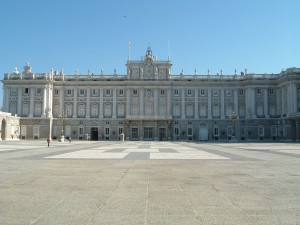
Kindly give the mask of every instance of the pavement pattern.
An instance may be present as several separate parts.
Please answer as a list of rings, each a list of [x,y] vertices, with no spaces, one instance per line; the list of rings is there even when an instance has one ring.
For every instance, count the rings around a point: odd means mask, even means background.
[[[0,224],[7,225],[39,224],[60,225],[85,225],[108,224],[115,225],[168,224],[172,225],[215,224],[251,224],[272,225],[277,224],[300,225],[300,143],[226,143],[214,142],[210,143],[180,142],[100,142],[76,141],[60,143],[53,140],[48,148],[46,141],[23,141],[0,141]]]

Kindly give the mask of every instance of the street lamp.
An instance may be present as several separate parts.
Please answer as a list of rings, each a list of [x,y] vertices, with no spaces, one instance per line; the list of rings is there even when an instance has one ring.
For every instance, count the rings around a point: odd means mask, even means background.
[[[63,111],[61,115],[60,114],[58,118],[62,121],[62,126],[61,135],[60,142],[64,142],[64,121],[66,117]]]
[[[233,125],[233,129],[232,134],[233,132],[232,136],[234,139],[235,135],[235,124],[238,117],[239,116],[235,115],[234,110],[231,115],[229,117]]]

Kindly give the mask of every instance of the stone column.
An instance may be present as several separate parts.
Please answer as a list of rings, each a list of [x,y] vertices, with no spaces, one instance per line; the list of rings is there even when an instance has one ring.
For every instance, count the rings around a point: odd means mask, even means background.
[[[46,86],[44,87],[43,88],[43,104],[42,108],[43,106],[42,111],[42,117],[45,118],[46,116],[47,101],[47,86]]]
[[[287,99],[285,99],[285,93],[284,95],[285,91],[285,87],[282,87],[281,90],[281,111],[282,115],[285,114],[286,114],[285,101],[286,103]]]
[[[169,89],[171,88],[167,89],[167,113],[168,117],[171,117],[172,113],[171,112],[171,89]]]
[[[59,91],[60,91],[60,104],[59,102],[60,106],[60,112],[58,112],[58,115],[61,115],[64,111],[64,89],[61,87]]]
[[[198,89],[195,89],[195,114],[194,118],[197,119],[199,119],[199,105],[198,100],[199,102],[198,95]]]
[[[91,92],[90,88],[87,88],[86,90],[87,92],[87,96],[86,94],[87,98],[87,103],[86,114],[86,118],[90,118],[90,99],[91,101],[90,96],[90,92]]]
[[[182,95],[181,98],[181,119],[185,119],[185,89],[182,89],[181,94]]]
[[[238,106],[238,90],[236,89],[234,89],[234,111],[235,115],[239,116],[237,115],[239,115]]]
[[[103,88],[100,88],[99,93],[100,100],[99,111],[99,118],[103,118]]]
[[[268,88],[264,88],[264,114],[265,118],[269,118],[269,114],[268,109],[269,109],[268,102]]]
[[[206,90],[208,91],[208,119],[212,119],[212,113],[211,108],[212,110],[211,103],[211,89]]]
[[[77,118],[77,88],[74,88],[73,91],[74,92],[73,95],[73,100],[74,98],[73,103],[73,116],[71,117],[76,118]]]
[[[158,112],[158,89],[154,89],[154,116],[157,117],[158,117],[159,113]]]
[[[17,112],[18,116],[21,116],[22,114],[22,88],[19,87],[18,90],[18,97]]]
[[[35,88],[30,88],[30,104],[29,117],[33,117],[34,113],[34,94]],[[45,87],[44,89],[44,95],[45,93]],[[43,109],[44,111],[44,107],[43,105]],[[44,115],[44,112],[43,113]]]
[[[278,115],[282,114],[281,111],[281,107],[280,102],[281,104],[280,97],[280,88],[275,89],[276,91],[276,114]]]
[[[225,119],[225,109],[224,111],[225,106],[224,108],[225,104],[224,91],[224,89],[221,89],[221,119]]]
[[[113,111],[112,118],[116,118],[117,103],[117,91],[115,87],[113,90]]]
[[[140,103],[140,116],[143,117],[144,115],[144,90],[142,87],[140,90],[140,97],[139,95],[140,99],[139,97]]]
[[[130,91],[129,87],[126,91],[126,117],[130,117],[130,113],[131,115],[130,110]],[[127,135],[128,137],[129,135],[129,131]]]
[[[251,106],[252,110],[252,118],[256,118],[257,117],[256,114],[256,108],[255,93],[255,89],[253,88],[251,88],[251,98],[252,102],[251,100],[252,104],[252,108]]]
[[[297,85],[291,82],[290,84],[291,90],[291,113],[296,113],[297,111]]]

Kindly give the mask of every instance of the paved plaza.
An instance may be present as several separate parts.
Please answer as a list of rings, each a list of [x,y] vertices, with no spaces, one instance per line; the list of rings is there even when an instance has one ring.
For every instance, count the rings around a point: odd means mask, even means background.
[[[144,142],[76,141],[61,143],[53,140],[48,148],[46,140],[26,141],[0,141],[0,224],[7,225],[116,225],[148,225],[152,224],[185,225],[201,224],[205,225],[236,224],[275,225],[279,224],[300,225],[300,143],[233,143],[205,142],[201,143],[189,142]]]

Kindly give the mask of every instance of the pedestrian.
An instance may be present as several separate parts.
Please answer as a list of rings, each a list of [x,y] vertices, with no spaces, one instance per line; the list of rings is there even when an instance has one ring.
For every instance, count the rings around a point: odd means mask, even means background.
[[[71,143],[71,137],[69,137],[69,143]]]
[[[47,140],[48,147],[49,147],[50,141],[50,137],[48,137]]]

